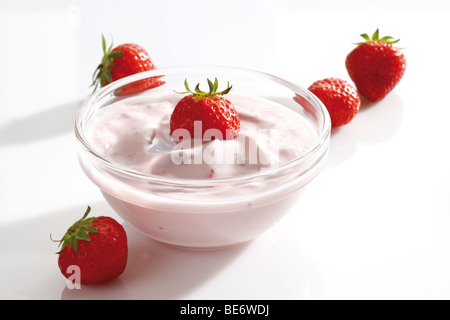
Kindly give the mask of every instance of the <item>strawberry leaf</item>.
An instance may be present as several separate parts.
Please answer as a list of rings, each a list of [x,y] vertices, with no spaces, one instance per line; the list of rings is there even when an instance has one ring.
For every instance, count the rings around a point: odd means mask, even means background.
[[[202,92],[199,88],[199,84],[197,84],[197,85],[194,90],[195,90],[195,91],[198,95],[202,95],[203,91]]]
[[[372,37],[369,37],[368,34],[365,33],[360,35],[365,41],[366,42],[359,42],[354,44],[359,45],[369,41],[373,41],[382,42],[390,44],[393,44],[399,42],[399,39],[395,40],[393,40],[393,37],[389,36],[385,36],[380,39],[379,36],[379,31],[377,28],[376,30],[373,34]]]
[[[376,30],[372,36],[372,40],[375,41],[379,41],[379,31],[377,28]]]
[[[122,51],[114,51],[108,54],[108,59],[114,59],[119,57],[123,55],[125,53]]]
[[[214,85],[210,79],[207,79],[208,84],[209,86],[210,92],[214,92]]]
[[[72,247],[73,248],[76,253],[78,249],[78,242],[76,237],[72,237],[71,239],[71,243]],[[60,250],[64,250],[64,246],[63,248]]]
[[[185,87],[188,91],[188,92],[192,92],[189,87],[187,80],[186,78],[184,83]]]
[[[202,91],[199,87],[200,83],[197,84],[193,91],[190,89],[186,78],[184,84],[184,85],[187,90],[188,91],[183,92],[179,92],[175,91],[176,93],[183,94],[190,93],[194,96],[200,98],[212,97],[220,95],[224,95],[230,92],[232,88],[233,87],[229,85],[229,82],[227,82],[227,88],[221,92],[217,92],[219,84],[217,79],[216,77],[213,83],[210,79],[207,79],[208,86],[209,88],[209,92]]]
[[[366,41],[370,41],[370,37],[366,34],[361,34],[360,36],[364,38]]]
[[[91,241],[89,234],[92,233],[98,233],[98,229],[89,225],[97,219],[96,217],[88,218],[87,217],[90,212],[91,208],[88,206],[86,211],[81,219],[75,222],[67,231],[61,240],[56,240],[50,239],[53,241],[58,241],[59,243],[58,247],[61,247],[60,251],[56,253],[58,254],[60,253],[70,244],[76,253],[78,249],[78,240],[87,241]]]
[[[108,69],[104,69],[103,72],[103,76],[106,81],[111,82],[112,82],[112,77],[110,71]]]
[[[77,231],[76,237],[77,241],[79,239],[87,241],[90,241],[90,239],[89,235],[85,232],[81,230],[78,233]]]
[[[213,92],[217,92],[218,86],[218,82],[217,78],[215,78],[213,90]]]
[[[106,54],[106,43],[104,35],[102,33],[102,45],[103,53]]]
[[[229,82],[227,82],[227,89],[226,89],[223,91],[218,94],[220,94],[224,95],[229,93],[231,91],[232,87],[232,86],[229,85]]]
[[[95,228],[87,225],[84,225],[79,229],[85,232],[96,233],[98,233],[98,229]],[[88,220],[85,220],[85,224],[87,221]],[[95,218],[90,218],[92,219],[97,219]],[[94,220],[91,222],[96,221]],[[89,223],[91,223],[90,221]]]
[[[111,66],[114,60],[115,59],[123,55],[123,51],[112,51],[113,45],[113,41],[107,49],[107,47],[104,35],[102,33],[102,43],[103,57],[101,63],[97,67],[94,73],[92,82],[91,87],[95,87],[94,88],[93,92],[95,92],[100,84],[102,87],[108,83],[113,82],[110,71]]]

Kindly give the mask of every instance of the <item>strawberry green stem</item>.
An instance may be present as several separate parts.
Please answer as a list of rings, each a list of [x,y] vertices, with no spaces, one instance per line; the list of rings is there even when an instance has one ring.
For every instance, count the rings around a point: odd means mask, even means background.
[[[107,49],[104,35],[102,35],[102,43],[103,57],[101,63],[97,67],[93,74],[91,87],[94,86],[94,92],[96,91],[99,85],[103,86],[107,83],[112,83],[112,77],[110,72],[110,68],[115,58],[117,58],[123,55],[123,51],[112,51],[113,41]]]
[[[187,91],[183,92],[179,92],[175,91],[177,93],[182,94],[191,93],[193,96],[201,98],[211,97],[228,94],[231,90],[232,88],[233,87],[229,85],[229,82],[227,82],[227,87],[224,91],[217,92],[218,88],[218,81],[216,77],[213,83],[210,79],[207,79],[208,84],[209,88],[209,92],[202,91],[199,87],[200,83],[197,84],[193,92],[192,89],[191,91],[186,78],[184,84]]]
[[[98,229],[89,225],[97,219],[96,217],[91,218],[87,218],[91,210],[90,206],[88,206],[86,211],[81,219],[75,222],[67,231],[61,240],[53,240],[50,235],[51,240],[55,242],[59,242],[59,246],[61,249],[57,254],[61,253],[65,248],[69,244],[71,244],[75,252],[77,252],[78,246],[78,240],[90,241],[89,233],[98,233]]]
[[[385,36],[380,39],[379,34],[379,29],[376,29],[376,30],[370,38],[368,34],[363,34],[359,35],[367,42],[370,41],[374,41],[387,43],[392,44],[399,42],[400,39],[394,40],[393,41],[393,37],[389,36]],[[363,43],[365,42],[358,42],[360,43],[355,43],[358,45]]]

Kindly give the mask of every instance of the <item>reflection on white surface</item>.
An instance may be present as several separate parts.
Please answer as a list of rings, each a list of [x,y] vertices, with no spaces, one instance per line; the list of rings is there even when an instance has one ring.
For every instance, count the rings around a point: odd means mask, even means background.
[[[3,291],[0,297],[6,299],[13,296],[22,299],[33,298],[34,294],[38,294],[40,299],[58,299],[60,294],[62,299],[200,299],[207,297],[211,299],[297,299],[320,298],[320,279],[313,265],[298,246],[291,244],[295,240],[281,229],[263,236],[255,241],[220,250],[192,251],[169,246],[145,237],[124,222],[128,238],[129,256],[126,269],[120,277],[110,282],[99,285],[82,285],[80,290],[67,288],[65,279],[57,266],[57,244],[49,240],[49,233],[54,238],[61,236],[68,227],[67,223],[80,218],[81,207],[74,208],[46,214],[34,219],[0,226],[0,233],[4,239],[17,239],[6,248],[2,247],[2,274],[21,274],[20,278],[10,277],[1,283],[9,288],[8,293]],[[110,207],[104,202],[92,204],[92,214],[113,216],[118,219]],[[17,238],[17,234],[25,234],[28,236]]]
[[[61,299],[101,299],[108,298],[131,299],[190,299],[251,299],[303,299],[320,298],[320,290],[318,280],[310,263],[303,255],[301,251],[286,253],[286,237],[278,238],[266,235],[252,242],[219,250],[205,251],[191,251],[165,245],[144,237],[126,225],[130,243],[129,261],[126,270],[122,276],[112,282],[99,286],[82,286],[81,290],[72,290],[65,287],[61,295]],[[274,259],[268,268],[263,268],[267,259]]]
[[[394,92],[384,100],[378,103],[371,103],[364,99],[362,99],[361,107],[355,118],[349,125],[332,129],[331,142],[329,152],[330,154],[327,167],[331,168],[346,160],[355,153],[360,145],[373,147],[389,141],[395,134],[401,125],[403,114],[403,104],[401,98]]]
[[[236,298],[315,299],[450,298],[450,158],[447,128],[450,115],[446,96],[450,63],[448,59],[449,45],[445,32],[450,29],[448,1],[409,1],[406,9],[403,1],[344,1],[339,3],[331,1],[227,1],[225,13],[214,19],[211,13],[220,12],[223,1],[195,1],[188,7],[184,1],[130,1],[125,7],[120,1],[53,0],[41,2],[3,0],[0,4],[0,181],[0,297],[4,299],[167,298],[180,299]],[[78,292],[68,290],[56,263],[55,244],[48,239],[50,233],[56,236],[83,213],[87,203],[106,215],[115,216],[98,191],[84,176],[77,162],[74,139],[71,130],[76,104],[89,94],[91,77],[101,55],[100,37],[102,33],[113,36],[116,44],[136,41],[147,47],[157,67],[205,63],[232,64],[271,72],[307,87],[314,81],[329,76],[348,78],[344,65],[345,57],[361,33],[373,31],[378,26],[382,33],[400,37],[408,63],[405,76],[395,90],[382,102],[364,106],[352,123],[333,132],[328,166],[307,188],[296,206],[280,224],[253,242],[226,251],[210,252],[190,252],[160,245],[130,230],[130,262],[125,273],[118,279],[103,286],[87,287]],[[425,39],[434,45],[432,60],[428,48],[416,39]],[[212,45],[204,39],[219,39],[222,45]]]
[[[31,113],[27,116],[19,117],[15,118],[10,121],[0,125],[0,146],[11,146],[24,144],[28,143],[37,142],[44,139],[53,138],[62,134],[72,134],[73,132],[74,123],[76,112],[82,103],[81,99],[76,101],[67,103]]]

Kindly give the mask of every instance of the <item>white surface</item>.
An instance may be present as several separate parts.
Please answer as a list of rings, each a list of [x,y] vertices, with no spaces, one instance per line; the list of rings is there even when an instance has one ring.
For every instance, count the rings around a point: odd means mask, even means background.
[[[450,67],[448,56],[450,46],[445,33],[450,29],[448,1],[242,1],[128,1],[125,9],[119,1],[1,1],[0,7],[0,204],[0,299],[75,299],[79,298],[196,299],[450,299],[450,164],[448,123],[450,108],[447,98]],[[253,242],[227,250],[201,252],[180,250],[156,243],[138,234],[125,223],[130,245],[129,263],[123,275],[113,282],[98,286],[83,286],[81,290],[68,290],[57,266],[56,244],[49,240],[50,232],[56,239],[91,205],[94,214],[116,216],[81,170],[76,159],[73,120],[76,109],[89,92],[90,78],[101,56],[100,34],[114,37],[115,44],[137,42],[146,47],[158,67],[191,64],[219,64],[243,66],[273,73],[306,87],[314,81],[329,75],[348,79],[344,64],[345,58],[363,32],[372,33],[378,26],[381,34],[402,38],[399,45],[404,47],[408,65],[404,78],[391,94],[379,103],[363,106],[356,118],[348,125],[333,132],[328,165],[324,171],[308,186],[298,204],[281,223]]]

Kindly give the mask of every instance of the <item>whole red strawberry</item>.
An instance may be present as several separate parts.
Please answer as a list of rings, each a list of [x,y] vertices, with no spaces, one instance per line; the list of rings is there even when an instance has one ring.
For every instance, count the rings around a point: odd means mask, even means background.
[[[216,77],[214,84],[211,80],[207,79],[209,87],[209,92],[200,91],[198,83],[194,91],[190,90],[186,79],[185,84],[187,91],[181,93],[191,93],[179,101],[175,107],[170,120],[170,128],[171,134],[177,129],[186,129],[192,139],[194,136],[194,126],[196,121],[201,121],[202,135],[209,129],[217,129],[221,134],[213,137],[223,140],[227,140],[234,139],[240,131],[240,120],[237,111],[231,102],[222,96],[226,94],[233,88],[229,84],[225,90],[217,93],[218,85],[218,81]]]
[[[95,86],[94,92],[100,84],[102,87],[110,83],[125,77],[138,73],[151,70],[156,69],[147,51],[142,46],[132,43],[122,44],[112,49],[113,43],[107,50],[104,36],[102,34],[102,39],[103,57],[101,62],[94,73],[92,86]],[[117,95],[125,95],[139,92],[161,85],[163,82],[157,77],[153,78],[148,78],[132,83],[121,88],[114,93]]]
[[[401,49],[392,45],[400,41],[387,36],[380,39],[378,28],[370,39],[366,33],[361,35],[367,42],[358,43],[356,48],[349,53],[346,59],[346,67],[351,79],[352,79],[361,95],[365,97],[370,101],[374,102],[382,100],[399,82],[404,74],[406,66],[406,59]]]
[[[327,109],[331,119],[332,127],[336,127],[344,125],[350,122],[356,115],[360,107],[360,99],[353,85],[344,80],[336,78],[328,78],[314,82],[308,89],[320,99]]]
[[[67,231],[63,238],[59,241],[61,248],[58,259],[58,265],[63,275],[67,278],[71,277],[74,270],[68,269],[71,265],[79,268],[81,284],[94,284],[104,282],[115,278],[122,274],[126,266],[128,253],[127,236],[125,231],[121,224],[112,218],[104,216],[88,218],[87,217],[92,208],[88,207],[83,217],[72,225]]]

